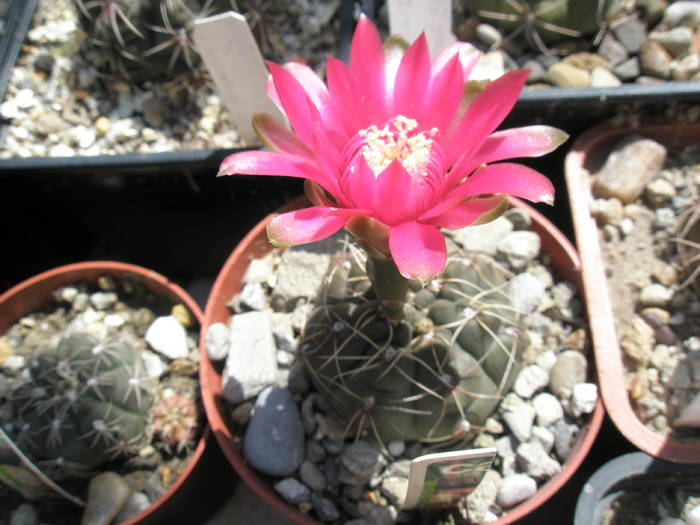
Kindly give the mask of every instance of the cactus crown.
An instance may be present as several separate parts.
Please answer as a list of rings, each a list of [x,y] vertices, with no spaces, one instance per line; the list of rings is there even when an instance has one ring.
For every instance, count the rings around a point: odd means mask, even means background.
[[[329,274],[319,307],[307,321],[300,345],[300,357],[318,391],[328,400],[344,423],[346,434],[367,435],[382,443],[394,440],[418,440],[438,446],[449,446],[471,438],[499,403],[516,377],[523,341],[519,331],[520,316],[510,305],[505,289],[507,274],[499,264],[484,255],[469,259],[450,260],[442,276],[423,289],[411,281],[398,316],[394,302],[387,311],[377,293],[377,286],[368,287],[360,262],[342,257]]]
[[[33,357],[30,366],[31,381],[13,392],[11,400],[17,421],[15,442],[51,474],[59,478],[68,475],[83,475],[105,461],[136,452],[147,439],[145,429],[152,402],[154,383],[146,375],[140,356],[133,348],[118,340],[103,342],[89,334],[75,333],[63,337],[55,348],[39,348]]]

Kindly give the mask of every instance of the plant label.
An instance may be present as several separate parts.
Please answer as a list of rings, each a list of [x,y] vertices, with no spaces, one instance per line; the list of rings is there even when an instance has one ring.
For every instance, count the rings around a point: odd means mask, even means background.
[[[457,501],[470,493],[477,487],[496,456],[497,450],[492,448],[475,449],[429,454],[415,458],[411,463],[407,490],[405,499],[402,509],[409,509],[423,507],[444,507],[453,506]]]
[[[390,33],[400,35],[409,42],[413,42],[424,30],[426,35],[432,59],[443,49],[456,41],[452,31],[452,0],[432,0],[428,2],[424,0],[388,0],[388,9]]]
[[[265,86],[268,73],[265,63],[245,18],[239,14],[231,11],[196,21],[194,25],[193,37],[206,66],[212,76],[218,92],[229,111],[241,137],[249,144],[259,142],[253,127],[251,120],[253,112],[269,113],[279,119],[285,120],[266,94]]]

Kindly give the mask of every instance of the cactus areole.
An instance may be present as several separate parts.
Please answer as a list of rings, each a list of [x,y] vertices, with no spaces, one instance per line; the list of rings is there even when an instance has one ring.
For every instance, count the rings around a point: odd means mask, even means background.
[[[254,114],[253,125],[272,151],[249,151],[233,154],[223,161],[219,174],[267,174],[305,178],[305,192],[314,206],[277,215],[266,228],[273,245],[289,246],[321,240],[345,227],[367,253],[365,269],[371,288],[357,291],[352,261],[340,259],[330,273],[320,306],[307,322],[299,353],[318,390],[328,398],[350,432],[369,432],[379,440],[408,439],[443,442],[468,435],[471,429],[483,423],[514,379],[521,342],[518,316],[503,289],[506,277],[497,263],[483,258],[469,261],[450,259],[441,228],[457,229],[494,220],[507,208],[507,194],[538,202],[553,202],[553,185],[544,175],[519,164],[497,161],[517,157],[536,157],[552,151],[568,137],[564,132],[547,126],[530,126],[494,132],[515,103],[529,71],[513,71],[488,84],[472,101],[464,100],[465,85],[479,55],[471,45],[459,42],[444,49],[432,63],[423,34],[409,47],[393,36],[383,46],[374,24],[362,15],[352,41],[349,66],[328,56],[327,85],[308,67],[299,63],[269,64],[268,94],[288,118],[293,131],[267,114]],[[434,293],[422,308],[413,304],[427,283]]]

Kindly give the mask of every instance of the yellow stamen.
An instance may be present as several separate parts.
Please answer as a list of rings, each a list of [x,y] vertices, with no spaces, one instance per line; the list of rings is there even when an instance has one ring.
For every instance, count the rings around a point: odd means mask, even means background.
[[[365,142],[360,152],[376,177],[390,165],[393,160],[398,160],[407,171],[412,174],[427,175],[425,168],[430,158],[430,152],[433,142],[432,138],[439,132],[435,127],[427,132],[414,133],[419,124],[413,119],[399,115],[390,120],[381,130],[374,125],[359,131],[359,135],[365,138]]]

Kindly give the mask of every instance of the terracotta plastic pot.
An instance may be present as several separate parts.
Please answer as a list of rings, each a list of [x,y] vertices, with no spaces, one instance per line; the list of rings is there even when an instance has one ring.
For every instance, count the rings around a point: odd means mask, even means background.
[[[92,261],[61,266],[29,278],[0,295],[0,334],[5,332],[24,315],[53,301],[52,291],[62,286],[82,281],[96,282],[101,275],[110,275],[116,278],[129,277],[141,283],[152,292],[186,306],[201,326],[203,317],[201,309],[183,289],[158,273],[139,266],[124,263],[107,261]],[[204,512],[213,512],[230,493],[231,485],[221,484],[214,486],[207,484],[213,474],[218,476],[231,470],[221,468],[221,455],[209,427],[207,426],[187,467],[165,493],[147,509],[122,524],[127,525],[140,525],[183,522],[183,516],[192,516],[193,522],[201,522]],[[192,508],[196,503],[197,511]]]
[[[228,405],[221,397],[221,373],[206,356],[203,334],[199,342],[202,346],[201,381],[202,394],[209,421],[223,451],[242,479],[267,503],[286,517],[302,525],[320,525],[316,521],[284,502],[260,476],[249,467],[242,455],[239,438],[231,433],[222,415]],[[213,286],[205,311],[202,334],[206,332],[207,327],[216,322],[227,323],[230,314],[225,304],[240,290],[241,280],[251,259],[263,256],[272,249],[266,235],[265,228],[270,219],[277,213],[309,205],[302,196],[276,212],[265,217],[237,246],[226,262]],[[581,433],[571,455],[558,474],[542,486],[532,498],[512,509],[495,523],[501,525],[512,523],[533,511],[557,492],[576,470],[587,454],[599,430],[603,416],[602,403],[598,402],[587,426]],[[511,205],[525,209],[532,218],[532,227],[541,237],[542,250],[550,255],[552,264],[560,275],[580,287],[581,283],[578,256],[569,241],[545,218],[531,207],[516,199],[511,199]]]
[[[583,282],[597,366],[598,380],[606,410],[621,433],[633,444],[648,454],[665,460],[682,463],[700,463],[700,445],[683,443],[666,437],[646,427],[635,414],[626,389],[622,353],[616,333],[612,308],[599,241],[596,222],[590,211],[591,186],[590,175],[599,169],[614,145],[626,135],[635,134],[650,138],[670,148],[700,143],[700,124],[677,123],[672,124],[640,126],[632,129],[615,127],[605,124],[590,129],[576,140],[566,158],[566,177],[575,233],[581,257]]]
[[[682,488],[692,489],[700,485],[700,467],[696,465],[681,465],[654,458],[642,452],[632,452],[612,459],[599,468],[585,483],[576,504],[574,521],[574,525],[587,525],[603,523],[604,516],[618,498],[630,490],[644,492],[658,490],[670,490]]]

